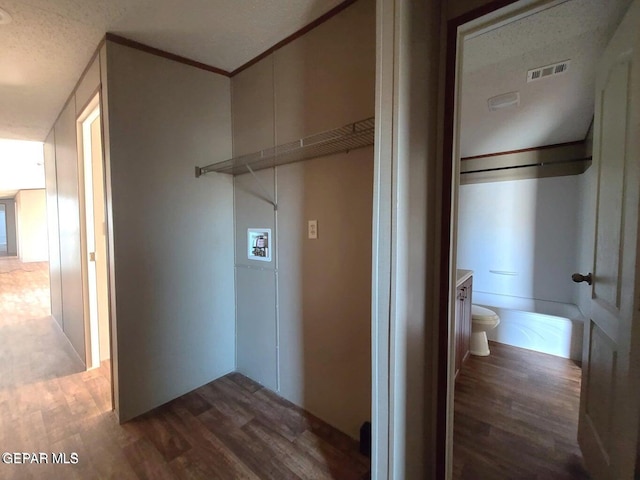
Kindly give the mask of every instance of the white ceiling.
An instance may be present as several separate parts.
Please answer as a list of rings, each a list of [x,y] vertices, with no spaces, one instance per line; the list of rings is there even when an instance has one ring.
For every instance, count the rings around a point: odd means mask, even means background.
[[[43,151],[43,144],[39,142],[11,140],[4,140],[0,139],[0,198],[12,198],[19,190],[32,189],[41,189],[45,187],[45,183]]]
[[[594,114],[595,73],[598,59],[631,0],[570,0],[554,7],[467,40],[464,45],[461,108],[461,157],[480,155],[581,140],[585,138]],[[569,59],[571,63],[568,73],[530,83],[526,82],[528,70]],[[487,101],[490,97],[514,91],[520,91],[520,106],[492,112],[488,110]]]
[[[99,42],[107,31],[228,71],[237,68],[339,4],[343,0],[0,0],[0,7],[11,14],[13,22],[0,26],[0,138],[8,138],[43,141]]]

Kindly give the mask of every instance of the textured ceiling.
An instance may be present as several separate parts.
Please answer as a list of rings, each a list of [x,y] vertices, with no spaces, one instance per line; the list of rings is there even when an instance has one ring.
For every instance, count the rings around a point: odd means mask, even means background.
[[[43,140],[104,33],[108,31],[226,70],[233,70],[337,5],[342,0],[0,0],[0,6],[13,16],[13,23],[0,26],[0,138]],[[466,41],[465,45],[462,101],[461,156],[468,156],[583,139],[592,118],[595,62],[630,0],[570,0],[565,3]],[[565,75],[526,84],[526,70],[571,58],[571,70]],[[492,113],[487,110],[486,99],[510,91],[521,91],[521,107]]]
[[[461,157],[480,155],[581,140],[585,138],[594,113],[595,72],[598,60],[630,1],[626,0],[571,0],[465,41],[463,52],[463,70],[461,106]],[[527,70],[569,59],[571,63],[568,73],[527,83]],[[488,110],[487,101],[490,97],[514,91],[520,91],[520,106],[492,112]]]
[[[339,4],[342,0],[0,0],[0,7],[12,14],[13,20],[9,25],[0,25],[0,137],[40,141],[44,139],[99,42],[107,31],[226,70],[237,68]]]
[[[113,24],[110,31],[135,40],[229,71],[234,70],[317,18],[342,2],[342,0],[164,0],[153,2],[153,8],[143,7],[132,10]]]

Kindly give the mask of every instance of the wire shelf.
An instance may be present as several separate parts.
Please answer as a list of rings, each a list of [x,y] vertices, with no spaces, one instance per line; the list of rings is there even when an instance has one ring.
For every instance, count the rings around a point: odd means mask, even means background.
[[[235,175],[292,163],[348,151],[372,145],[374,144],[375,119],[372,117],[367,119],[352,123],[339,128],[306,137],[299,140],[216,163],[203,167],[196,167],[196,177],[212,172],[225,173]]]

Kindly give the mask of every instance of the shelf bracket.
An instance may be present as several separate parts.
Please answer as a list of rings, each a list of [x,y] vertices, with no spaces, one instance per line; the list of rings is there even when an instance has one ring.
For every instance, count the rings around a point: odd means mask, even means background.
[[[273,196],[269,194],[263,184],[260,180],[255,174],[251,166],[247,164],[247,169],[252,176],[264,195],[266,200],[273,205],[275,211],[278,209],[276,200]]]

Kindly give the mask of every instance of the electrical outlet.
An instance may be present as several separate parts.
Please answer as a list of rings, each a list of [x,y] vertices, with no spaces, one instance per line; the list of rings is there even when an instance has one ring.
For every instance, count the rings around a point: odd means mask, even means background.
[[[318,237],[317,224],[317,220],[309,220],[308,223],[308,238],[311,239],[317,239]]]

